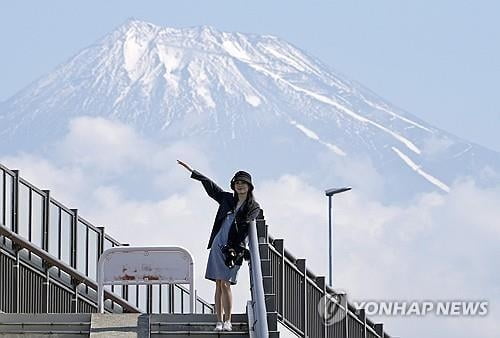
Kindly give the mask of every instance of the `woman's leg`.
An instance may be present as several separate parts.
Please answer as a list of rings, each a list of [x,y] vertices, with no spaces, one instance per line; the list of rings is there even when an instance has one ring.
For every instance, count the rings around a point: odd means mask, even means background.
[[[222,280],[216,280],[215,302],[215,308],[218,322],[222,322],[223,320],[222,307]]]
[[[231,320],[232,299],[231,285],[229,281],[225,281],[223,280],[221,281],[222,291],[222,304],[224,311],[224,320]]]

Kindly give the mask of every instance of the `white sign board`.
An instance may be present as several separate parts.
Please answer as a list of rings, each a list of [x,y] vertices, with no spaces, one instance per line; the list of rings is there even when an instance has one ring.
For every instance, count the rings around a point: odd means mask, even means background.
[[[107,253],[104,263],[106,267],[103,271],[102,280],[104,284],[135,284],[168,283],[189,283],[191,275],[190,269],[192,262],[190,255],[188,253],[178,250],[160,251],[158,250],[132,251],[121,250]]]
[[[103,312],[104,294],[104,285],[156,284],[190,284],[191,312],[194,312],[194,263],[191,254],[185,249],[181,247],[117,247],[106,250],[99,259],[98,268],[98,278],[99,308],[101,313]]]

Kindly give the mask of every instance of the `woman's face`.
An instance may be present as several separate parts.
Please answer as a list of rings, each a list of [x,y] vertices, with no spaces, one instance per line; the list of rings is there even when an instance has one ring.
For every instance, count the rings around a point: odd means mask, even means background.
[[[234,188],[235,186],[235,191],[239,194],[243,194],[247,193],[249,189],[249,185],[245,181],[237,180],[235,182]]]

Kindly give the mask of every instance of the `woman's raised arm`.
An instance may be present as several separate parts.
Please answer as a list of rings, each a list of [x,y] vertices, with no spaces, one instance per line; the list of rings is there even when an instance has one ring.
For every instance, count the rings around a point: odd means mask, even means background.
[[[176,161],[192,173],[190,177],[201,182],[207,193],[211,197],[215,200],[220,204],[222,202],[223,198],[224,191],[215,183],[213,181],[196,170],[192,169],[189,165],[179,160]]]
[[[177,159],[178,164],[179,164],[187,169],[188,171],[192,173],[193,171],[193,170],[189,165],[182,161],[178,160]]]

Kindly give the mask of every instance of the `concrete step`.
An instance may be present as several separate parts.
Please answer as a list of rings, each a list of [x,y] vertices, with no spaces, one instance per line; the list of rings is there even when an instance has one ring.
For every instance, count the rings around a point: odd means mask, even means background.
[[[180,338],[185,337],[208,338],[225,338],[223,337],[232,338],[248,338],[250,337],[248,333],[234,332],[235,331],[227,332],[223,331],[221,332],[187,331],[175,331],[157,332],[151,331],[150,338],[161,337],[176,337]]]
[[[148,338],[150,329],[149,322],[149,315],[145,314],[103,314],[93,313],[91,319],[90,338],[103,338],[112,337],[135,338]]]
[[[278,331],[270,331],[269,334],[269,338],[280,338],[280,332]]]
[[[231,319],[233,331],[214,332],[217,319],[215,314],[81,314],[1,314],[0,315],[0,338],[9,337],[41,337],[46,338],[69,337],[90,337],[94,338],[105,337],[127,337],[134,338],[167,336],[172,337],[180,337],[195,336],[199,338],[215,338],[222,337],[249,338],[247,314],[233,314]],[[278,338],[274,334],[271,338]]]
[[[232,327],[232,331],[215,332],[214,330],[217,320],[216,314],[152,314],[150,317],[150,328],[152,337],[166,336],[177,337],[182,337],[191,335],[202,338],[205,337],[218,337],[225,336],[238,338],[241,337],[249,337],[248,332],[247,314],[233,314],[231,318]]]
[[[91,314],[18,314],[0,313],[0,337],[22,337],[26,338],[33,337],[43,337],[41,338],[49,337],[53,338],[62,337],[89,337],[91,322]]]

